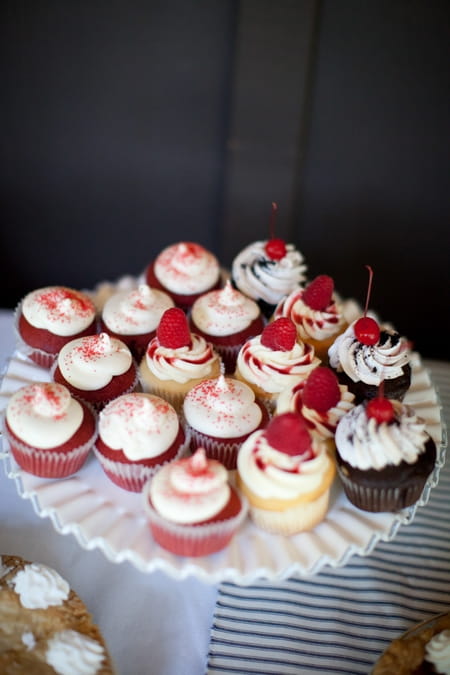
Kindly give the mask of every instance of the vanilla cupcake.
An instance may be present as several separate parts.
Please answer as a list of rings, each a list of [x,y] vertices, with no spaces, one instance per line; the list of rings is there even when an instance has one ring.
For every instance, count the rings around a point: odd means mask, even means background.
[[[25,296],[16,310],[16,331],[19,338],[19,347],[26,355],[39,365],[49,369],[53,364],[60,349],[68,342],[76,338],[96,333],[97,327],[96,309],[93,302],[85,293],[62,286],[51,286],[34,290]]]
[[[183,409],[184,415],[191,437],[191,448],[193,452],[199,447],[203,447],[208,457],[220,461],[228,470],[236,469],[236,460],[239,449],[250,433],[267,425],[269,418],[268,411],[264,405],[256,401],[254,393],[250,387],[244,383],[233,378],[226,378],[222,375],[218,378],[205,380],[194,387],[188,392],[184,400]]]
[[[314,368],[320,363],[319,359],[315,356],[313,347],[297,340],[296,328],[290,319],[282,317],[267,325],[261,334],[247,341],[240,350],[238,355],[235,376],[248,384],[253,390],[258,398],[266,403],[270,409],[274,409],[278,395],[282,391],[305,379]]]
[[[12,395],[8,402],[4,418],[4,434],[9,444],[12,455],[17,463],[24,471],[40,477],[51,478],[64,478],[77,472],[84,464],[94,444],[97,434],[97,423],[95,414],[89,405],[73,398],[67,388],[57,383],[42,382],[28,385],[21,388]]]
[[[197,243],[189,242],[179,242],[164,249],[147,268],[145,272],[145,278],[148,285],[152,287],[161,289],[170,295],[177,306],[187,311],[199,295],[214,289],[220,285],[220,267],[217,258],[209,251]]]
[[[121,341],[111,337],[105,333],[100,334],[74,340],[68,343],[62,348],[52,369],[52,374],[54,381],[63,384],[70,390],[72,394],[89,403],[99,410],[110,401],[120,395],[134,391],[138,383],[137,369],[129,348]]]
[[[99,433],[95,448],[95,453],[106,475],[118,486],[129,491],[140,492],[146,481],[165,463],[183,454],[188,446],[185,434],[175,410],[169,403],[158,397],[143,393],[130,393],[119,397],[110,402],[99,414]]]
[[[247,502],[229,482],[227,469],[216,460],[208,459],[203,448],[199,448],[191,457],[172,461],[161,468],[143,488],[144,507],[154,539],[163,548],[177,555],[188,556],[202,556],[217,552],[228,544],[247,515]]]
[[[223,289],[215,290],[200,296],[193,304],[190,315],[190,320],[193,331],[202,336],[211,343],[222,359],[226,373],[230,374],[234,373],[237,355],[245,341],[261,333],[265,323],[257,303],[232,287],[230,281],[227,281]]]
[[[343,307],[334,293],[334,282],[332,278],[326,275],[319,275],[304,288],[300,287],[294,290],[279,303],[274,313],[275,319],[283,316],[290,318],[296,326],[298,338],[314,347],[315,353],[322,362],[327,363],[328,359],[328,350],[337,336],[345,330],[347,324],[344,318]]]
[[[258,527],[273,533],[288,535],[310,530],[322,521],[328,509],[330,488],[335,474],[335,467],[326,450],[325,445],[310,436],[304,420],[299,414],[289,412],[274,417],[266,429],[254,432],[244,443],[239,451],[237,461],[237,486],[248,499],[251,518]]]
[[[186,315],[180,308],[170,308],[164,313],[158,326],[156,336],[149,344],[139,368],[141,383],[144,391],[157,395],[169,401],[175,408],[177,412],[181,411],[184,398],[189,390],[205,378],[218,377],[221,372],[221,360],[219,355],[205,339],[199,335],[190,332]]]
[[[101,316],[101,329],[113,337],[119,339],[127,345],[135,359],[140,360],[144,354],[150,340],[155,336],[157,326],[165,310],[175,305],[169,295],[157,289],[153,289],[144,283],[135,288],[119,291],[110,296],[104,305]]]

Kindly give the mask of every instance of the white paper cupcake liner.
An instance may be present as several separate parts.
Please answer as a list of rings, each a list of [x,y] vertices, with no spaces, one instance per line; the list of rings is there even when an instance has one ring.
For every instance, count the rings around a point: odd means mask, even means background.
[[[191,444],[191,449],[193,452],[199,447],[204,447],[207,457],[214,459],[222,463],[228,470],[232,470],[236,469],[237,455],[242,442],[235,442],[225,439],[214,439],[201,433],[191,427],[190,426]]]
[[[250,505],[250,516],[256,526],[266,531],[287,536],[311,530],[324,519],[328,509],[329,497],[329,490],[327,490],[319,497],[313,501],[300,504],[282,511],[271,511]]]

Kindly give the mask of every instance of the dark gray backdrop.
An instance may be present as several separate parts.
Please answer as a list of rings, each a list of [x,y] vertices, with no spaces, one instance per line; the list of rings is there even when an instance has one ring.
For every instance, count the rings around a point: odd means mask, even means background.
[[[267,237],[270,202],[280,203],[279,234],[295,242],[304,253],[312,273],[333,274],[339,290],[363,302],[367,277],[363,264],[370,263],[376,269],[372,306],[412,339],[425,357],[448,358],[449,242],[448,28],[450,2],[395,0],[303,0],[207,0],[111,1],[11,0],[2,4],[0,30],[2,106],[0,204],[2,280],[0,306],[13,307],[25,292],[54,282],[83,288],[125,274],[138,274],[162,247],[183,238],[198,241],[214,251],[227,266],[238,249],[253,239]]]

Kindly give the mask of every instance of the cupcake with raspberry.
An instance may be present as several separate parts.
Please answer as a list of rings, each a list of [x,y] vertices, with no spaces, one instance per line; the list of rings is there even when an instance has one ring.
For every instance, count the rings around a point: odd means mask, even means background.
[[[202,556],[217,552],[226,547],[248,514],[246,500],[230,485],[226,468],[218,461],[207,458],[203,448],[198,448],[192,457],[172,461],[162,467],[144,487],[143,493],[145,510],[153,537],[160,546],[174,554],[185,556]]]
[[[177,414],[172,406],[161,398],[148,394],[137,392],[123,395],[113,400],[99,414],[99,432],[95,447],[95,453],[106,475],[118,486],[129,491],[140,492],[144,485],[161,466],[186,452],[188,443]]]
[[[337,425],[341,418],[354,407],[354,396],[345,385],[339,384],[338,378],[332,370],[324,366],[319,366],[312,371],[304,381],[297,383],[292,387],[281,392],[277,398],[276,415],[292,411],[302,415],[312,436],[317,438],[326,444],[329,451],[334,455],[335,445],[334,437]]]
[[[64,286],[51,286],[35,290],[26,295],[20,303],[16,311],[16,331],[18,335],[20,349],[37,364],[45,368],[50,368],[53,364],[59,351],[68,342],[76,338],[97,333],[96,307],[87,294]]]
[[[156,335],[149,344],[146,352],[141,361],[139,369],[141,382],[144,391],[157,395],[169,401],[179,413],[181,409],[185,395],[191,388],[206,378],[218,377],[221,372],[221,360],[219,354],[213,349],[212,345],[201,336],[190,332],[187,317],[181,308],[170,308],[164,313],[158,326]]]
[[[346,494],[351,503],[360,509],[372,512],[394,512],[414,504],[420,497],[428,477],[433,470],[436,460],[436,445],[427,432],[425,422],[417,416],[413,408],[395,400],[390,400],[379,395],[375,398],[358,405],[341,419],[336,430],[336,456],[338,471]]]
[[[169,295],[157,289],[153,289],[145,284],[141,284],[136,288],[121,290],[110,296],[103,306],[101,317],[101,330],[113,337],[119,339],[127,345],[136,361],[140,361],[151,339],[155,336],[157,326],[165,310],[175,306]]]
[[[184,415],[191,437],[191,448],[193,452],[198,447],[203,447],[208,457],[220,461],[227,469],[232,470],[236,468],[236,460],[239,449],[250,433],[266,426],[269,420],[269,414],[266,407],[255,399],[254,391],[245,383],[222,375],[218,378],[205,380],[194,387],[188,392],[184,400],[183,409]]]
[[[245,341],[261,333],[265,323],[258,304],[231,286],[229,279],[222,289],[211,291],[199,297],[192,306],[190,320],[193,331],[202,336],[213,345],[214,349],[220,354],[227,374],[234,373],[238,351]]]
[[[289,412],[274,416],[265,430],[255,431],[243,444],[238,454],[237,465],[238,487],[248,499],[250,516],[258,527],[277,534],[290,535],[311,530],[323,520],[328,509],[330,488],[335,474],[335,467],[323,443],[311,437],[304,419],[297,413]]]
[[[283,316],[291,319],[296,327],[299,339],[313,346],[316,354],[325,365],[328,360],[328,350],[338,335],[346,329],[346,324],[343,313],[343,307],[334,293],[334,282],[332,278],[326,275],[319,275],[304,288],[299,287],[293,291],[278,304],[274,314],[275,319]]]
[[[84,464],[94,444],[97,434],[97,420],[92,408],[85,403],[74,398],[65,386],[51,382],[42,382],[24,386],[14,393],[9,400],[4,417],[4,435],[8,442],[14,459],[23,470],[37,476],[47,478],[64,478],[77,472]]]
[[[199,244],[191,242],[179,242],[164,249],[145,270],[145,280],[149,286],[162,290],[171,296],[176,305],[187,311],[200,295],[220,286],[221,274],[218,260],[212,253]]]
[[[265,326],[262,334],[247,341],[241,349],[238,355],[235,376],[249,385],[255,393],[258,399],[264,402],[273,410],[280,392],[305,379],[313,369],[319,365],[319,359],[316,357],[312,346],[297,340],[297,334],[295,326],[291,320],[284,316]]]
[[[77,339],[68,343],[62,348],[52,369],[52,374],[54,381],[65,385],[73,395],[93,405],[95,409],[99,410],[110,401],[123,394],[134,391],[138,383],[137,367],[127,346],[121,341],[111,337],[105,333]]]

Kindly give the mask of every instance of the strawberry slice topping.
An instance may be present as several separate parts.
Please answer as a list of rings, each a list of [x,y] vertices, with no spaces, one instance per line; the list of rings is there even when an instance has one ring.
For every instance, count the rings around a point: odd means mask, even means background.
[[[294,346],[297,334],[295,325],[288,317],[281,317],[266,325],[261,335],[261,344],[264,346],[273,350],[290,351]]]
[[[330,369],[324,366],[319,366],[312,371],[306,380],[302,393],[302,400],[305,406],[320,412],[326,412],[340,401],[340,393],[338,379],[334,372]]]
[[[156,334],[161,346],[172,349],[176,349],[191,345],[191,338],[187,318],[182,309],[178,308],[170,308],[163,313]]]
[[[307,285],[303,294],[303,302],[314,310],[323,311],[328,307],[331,301],[334,288],[334,281],[330,276],[324,275],[319,275]]]

